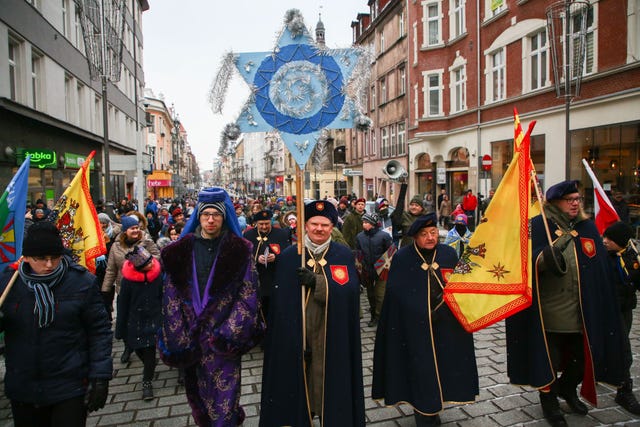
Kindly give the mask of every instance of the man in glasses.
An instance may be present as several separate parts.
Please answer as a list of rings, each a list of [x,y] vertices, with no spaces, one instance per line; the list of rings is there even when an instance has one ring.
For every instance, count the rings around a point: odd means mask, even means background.
[[[199,193],[197,207],[185,227],[182,238],[164,248],[161,255],[167,276],[163,294],[163,321],[158,344],[161,358],[166,365],[184,369],[184,379],[186,392],[196,424],[203,426],[230,426],[242,424],[245,415],[240,403],[240,372],[241,356],[261,341],[265,326],[261,315],[258,294],[258,279],[252,255],[251,243],[243,238],[232,202],[225,190],[214,187],[204,189]]]
[[[598,380],[618,386],[623,382],[623,339],[619,312],[606,250],[594,222],[587,217],[582,209],[582,197],[575,181],[564,181],[549,187],[543,207],[545,216],[539,215],[531,220],[533,300],[531,307],[506,320],[508,374],[512,383],[530,385],[539,389],[543,415],[552,426],[567,426],[559,405],[558,396],[565,400],[571,411],[580,415],[586,415],[589,409],[577,396],[577,386],[582,382],[581,393],[592,405],[597,405],[595,385]]]
[[[5,392],[10,401],[15,426],[85,426],[87,413],[104,407],[108,394],[108,383],[112,376],[112,335],[110,322],[94,276],[67,256],[58,229],[50,221],[42,221],[31,226],[23,244],[23,261],[18,266],[18,276],[2,308],[3,314],[0,318],[0,329],[5,330],[6,350]],[[12,268],[7,268],[0,279],[0,292],[4,293],[8,283],[16,271]]]

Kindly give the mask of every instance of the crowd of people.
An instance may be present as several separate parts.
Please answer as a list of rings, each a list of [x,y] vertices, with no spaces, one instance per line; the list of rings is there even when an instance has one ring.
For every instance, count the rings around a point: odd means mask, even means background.
[[[468,248],[478,216],[485,211],[494,194],[479,203],[471,189],[465,192],[460,204],[453,208],[445,189],[438,195],[412,196],[404,208],[408,185],[402,184],[395,211],[384,196],[376,197],[374,211],[367,211],[365,198],[350,196],[304,201],[304,221],[299,223],[296,196],[232,199],[223,188],[206,188],[191,197],[169,201],[145,200],[143,206],[124,198],[110,214],[98,203],[98,218],[108,252],[96,260],[95,276],[72,260],[41,199],[26,213],[28,227],[23,247],[23,262],[5,270],[0,278],[0,292],[9,289],[0,317],[0,328],[6,333],[6,395],[10,400],[15,425],[84,426],[88,412],[104,407],[112,374],[112,329],[125,346],[118,361],[127,365],[134,353],[142,362],[141,400],[154,400],[153,384],[157,360],[177,369],[196,423],[201,426],[241,425],[246,416],[240,404],[242,355],[259,345],[264,352],[260,426],[311,426],[315,417],[330,426],[362,426],[366,423],[359,321],[368,313],[368,327],[376,329],[371,397],[388,405],[407,403],[413,407],[416,427],[438,425],[446,404],[471,403],[480,392],[472,333],[465,331],[442,298],[448,275]],[[640,405],[633,393],[630,369],[633,358],[628,337],[640,279],[640,258],[631,241],[632,230],[624,220],[610,226],[601,237],[582,209],[582,197],[575,181],[564,181],[547,189],[544,213],[531,221],[534,275],[532,306],[506,320],[507,372],[510,382],[539,389],[543,415],[552,426],[568,425],[557,399],[563,398],[573,412],[584,416],[590,410],[576,391],[582,383],[582,397],[595,404],[595,383],[602,381],[618,386],[616,403],[640,416]],[[368,307],[360,307],[360,292],[366,291]]]

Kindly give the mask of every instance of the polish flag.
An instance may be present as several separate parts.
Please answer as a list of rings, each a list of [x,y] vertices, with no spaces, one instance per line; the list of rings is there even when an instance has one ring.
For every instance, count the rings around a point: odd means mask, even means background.
[[[590,167],[586,159],[582,159],[582,162],[593,183],[594,189],[594,200],[595,222],[597,228],[601,236],[607,228],[614,223],[620,221],[620,219],[611,202]]]

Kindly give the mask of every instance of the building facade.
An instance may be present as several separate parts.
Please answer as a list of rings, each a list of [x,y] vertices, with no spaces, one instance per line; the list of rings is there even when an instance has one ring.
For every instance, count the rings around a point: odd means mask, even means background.
[[[103,117],[102,89],[100,81],[92,80],[85,52],[80,13],[73,0],[50,1],[38,0],[5,0],[0,11],[0,186],[6,186],[27,153],[40,160],[31,164],[28,200],[44,199],[50,206],[60,197],[79,167],[79,163],[92,151],[97,151],[91,173],[91,192],[94,200],[105,199],[104,182],[110,182],[113,199],[142,197],[142,186],[134,189],[138,149],[143,143],[143,127],[144,111],[138,102],[144,86],[144,75],[142,65],[143,42],[140,36],[142,13],[149,8],[148,0],[127,0],[124,15],[123,53],[120,81],[107,83],[107,121]],[[105,172],[103,135],[105,121],[108,125],[110,156],[132,156],[131,168]]]

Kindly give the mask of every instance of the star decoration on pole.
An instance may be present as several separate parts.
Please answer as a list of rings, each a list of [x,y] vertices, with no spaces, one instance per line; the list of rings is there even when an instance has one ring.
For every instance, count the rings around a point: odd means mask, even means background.
[[[338,129],[354,127],[354,119],[357,125],[362,119],[357,100],[347,93],[358,93],[359,89],[347,90],[348,86],[365,80],[363,75],[353,79],[354,70],[367,70],[362,65],[366,58],[364,50],[354,48],[329,50],[316,45],[304,24],[299,11],[294,9],[287,12],[284,27],[273,51],[269,52],[241,53],[227,57],[227,64],[232,60],[237,70],[251,89],[250,98],[241,111],[236,123],[242,132],[246,133],[277,130],[300,168],[304,168],[320,137],[322,129],[329,128]],[[214,80],[211,97],[220,96],[215,93],[226,86]]]

